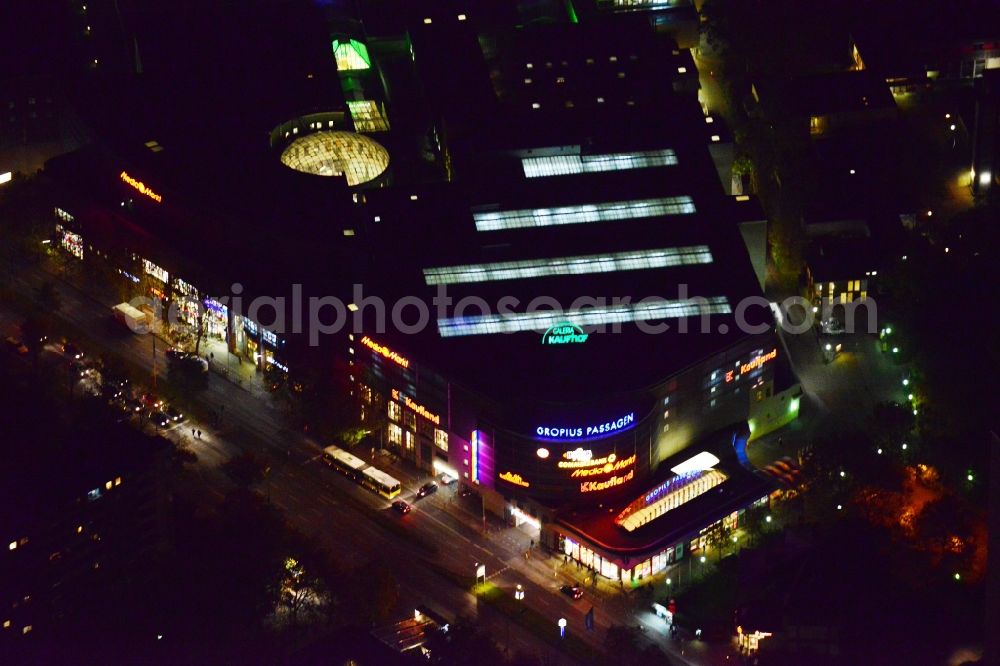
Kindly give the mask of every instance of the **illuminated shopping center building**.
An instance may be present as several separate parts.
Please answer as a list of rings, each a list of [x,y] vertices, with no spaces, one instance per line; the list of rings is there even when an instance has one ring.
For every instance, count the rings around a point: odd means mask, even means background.
[[[366,421],[382,443],[426,470],[452,474],[481,494],[486,509],[537,535],[542,543],[616,580],[648,575],[704,546],[712,530],[737,526],[748,510],[765,505],[773,487],[746,462],[746,442],[796,419],[801,391],[794,379],[711,161],[708,147],[721,137],[696,103],[697,76],[690,56],[634,22],[596,26],[558,26],[493,34],[476,40],[445,39],[451,28],[427,24],[412,33],[414,53],[422,80],[432,82],[456,180],[464,185],[460,203],[443,190],[385,190],[369,196],[370,240],[392,267],[368,279],[393,300],[414,294],[428,302],[444,289],[457,309],[430,312],[429,324],[417,333],[378,332],[375,312],[364,313],[369,328],[344,340]],[[576,298],[583,307],[567,314],[552,312],[552,302],[568,310]],[[401,319],[414,324],[419,314],[402,307]],[[667,332],[648,333],[653,324],[670,326]]]
[[[312,100],[235,119],[237,132],[222,121],[199,158],[175,159],[180,133],[145,137],[140,154],[76,157],[52,165],[52,176],[66,185],[85,173],[88,194],[105,187],[102,206],[84,196],[59,206],[59,241],[69,253],[103,260],[148,287],[196,301],[240,281],[249,295],[286,295],[289,284],[303,283],[307,293],[346,297],[360,326],[331,337],[331,356],[309,361],[344,369],[372,445],[387,447],[422,470],[452,474],[482,497],[484,509],[534,533],[539,542],[616,579],[652,574],[704,544],[711,530],[737,525],[747,510],[765,504],[773,487],[746,462],[747,441],[780,428],[797,416],[800,393],[709,152],[724,132],[697,104],[698,78],[691,56],[639,15],[512,29],[477,22],[475,15],[421,17],[412,10],[402,34],[366,44],[356,35],[339,35],[326,44],[342,88],[334,100],[320,68],[283,73]],[[272,333],[263,322],[211,307],[215,333],[266,368],[295,365],[290,351],[308,334]],[[385,307],[349,295],[355,282]],[[251,135],[261,137],[252,150],[239,150]]]

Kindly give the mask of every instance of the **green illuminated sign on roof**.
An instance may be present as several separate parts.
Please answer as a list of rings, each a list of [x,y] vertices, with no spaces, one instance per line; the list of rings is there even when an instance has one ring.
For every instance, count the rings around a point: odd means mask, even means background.
[[[550,327],[545,332],[542,337],[542,345],[572,344],[582,344],[588,339],[589,335],[585,333],[582,328],[574,324],[567,322],[563,322]]]

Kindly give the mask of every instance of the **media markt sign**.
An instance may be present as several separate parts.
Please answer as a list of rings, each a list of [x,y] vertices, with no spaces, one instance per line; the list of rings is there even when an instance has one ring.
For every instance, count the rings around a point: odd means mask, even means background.
[[[542,345],[582,344],[588,339],[589,335],[583,331],[581,327],[568,322],[564,322],[549,327],[542,336]]]

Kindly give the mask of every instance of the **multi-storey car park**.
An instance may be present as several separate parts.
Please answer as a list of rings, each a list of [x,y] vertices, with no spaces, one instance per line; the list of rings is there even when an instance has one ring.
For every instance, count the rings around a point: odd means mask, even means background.
[[[482,496],[484,509],[536,534],[539,541],[611,578],[627,581],[656,572],[704,545],[714,529],[738,526],[747,512],[765,504],[773,487],[746,462],[746,444],[796,418],[800,393],[708,152],[720,132],[697,105],[697,75],[689,54],[655,31],[644,14],[595,15],[583,22],[519,28],[466,15],[424,17],[409,10],[401,30],[382,37],[339,31],[327,41],[326,64],[305,56],[299,72],[306,93],[235,123],[245,133],[251,119],[260,135],[214,138],[202,129],[197,151],[167,109],[153,114],[166,139],[147,138],[136,152],[118,141],[99,153],[71,156],[49,166],[59,194],[59,242],[73,255],[105,263],[174,299],[201,301],[239,281],[250,295],[287,295],[295,282],[310,294],[347,298],[355,325],[336,334],[328,346],[302,354],[309,332],[278,331],[209,297],[213,332],[266,368],[306,362],[344,368],[373,443],[390,448],[421,469],[453,475]],[[239,162],[200,159],[218,146],[237,146]],[[329,80],[336,66],[342,88],[317,94],[307,81]],[[399,317],[381,316],[376,301],[354,298],[355,282]]]

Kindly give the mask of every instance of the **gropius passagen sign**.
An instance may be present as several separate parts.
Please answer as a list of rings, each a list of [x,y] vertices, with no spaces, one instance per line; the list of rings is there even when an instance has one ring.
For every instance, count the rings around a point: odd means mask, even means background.
[[[627,429],[633,426],[635,422],[635,415],[633,411],[614,420],[577,426],[536,426],[535,433],[538,438],[562,440],[583,439],[594,437],[608,436]]]

